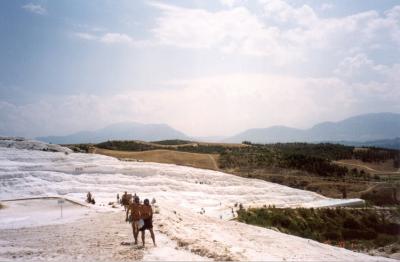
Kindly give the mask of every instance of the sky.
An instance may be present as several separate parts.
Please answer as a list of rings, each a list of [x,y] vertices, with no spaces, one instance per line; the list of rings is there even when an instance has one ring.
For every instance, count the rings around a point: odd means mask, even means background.
[[[283,125],[305,129],[322,121],[338,121],[354,115],[377,112],[400,112],[400,2],[388,0],[302,0],[176,0],[172,1],[118,0],[79,1],[75,0],[60,0],[12,1],[0,1],[0,135],[33,137],[51,135],[63,135],[84,130],[94,130],[116,122],[165,123],[191,136],[230,136],[249,128]]]

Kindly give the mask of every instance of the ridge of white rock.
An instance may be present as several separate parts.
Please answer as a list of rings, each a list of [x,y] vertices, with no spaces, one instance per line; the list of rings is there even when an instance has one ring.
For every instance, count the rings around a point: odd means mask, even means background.
[[[138,162],[124,162],[111,157],[93,154],[53,152],[19,149],[8,147],[0,147],[0,199],[7,199],[40,196],[63,196],[83,202],[87,192],[91,191],[96,200],[95,210],[112,211],[106,203],[116,200],[116,194],[126,191],[137,194],[142,198],[155,198],[158,211],[154,216],[154,223],[157,229],[162,232],[164,241],[177,242],[181,248],[203,256],[219,260],[251,260],[356,261],[381,261],[387,259],[380,257],[374,257],[340,248],[285,234],[268,229],[231,221],[233,217],[232,209],[238,203],[248,206],[274,205],[278,207],[317,207],[341,204],[343,200],[327,198],[313,192],[295,189],[261,180],[244,178],[220,172],[166,164]],[[162,247],[153,249],[148,257],[169,260],[167,252],[160,258],[159,253]]]
[[[73,153],[71,152],[73,151],[68,148],[55,144],[50,144],[36,140],[26,139],[22,137],[4,137],[0,136],[0,147],[13,148],[19,149],[36,150],[45,151],[56,152]]]

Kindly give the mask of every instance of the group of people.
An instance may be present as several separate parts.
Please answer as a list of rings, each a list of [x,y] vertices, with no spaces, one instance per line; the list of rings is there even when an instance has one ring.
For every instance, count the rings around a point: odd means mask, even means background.
[[[151,205],[149,199],[144,199],[143,204],[141,203],[140,199],[136,194],[132,195],[126,192],[122,195],[120,203],[123,205],[126,212],[126,217],[125,221],[131,223],[132,227],[133,236],[134,238],[135,244],[138,244],[138,235],[140,230],[143,247],[145,246],[145,230],[149,230],[151,235],[154,246],[156,246],[154,233],[153,228],[153,210]],[[119,194],[117,194],[117,199],[119,202]],[[153,199],[152,203],[155,204],[155,199]]]

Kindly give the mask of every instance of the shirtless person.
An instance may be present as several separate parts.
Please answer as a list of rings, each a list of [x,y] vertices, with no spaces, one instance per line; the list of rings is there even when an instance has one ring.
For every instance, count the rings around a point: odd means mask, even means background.
[[[139,230],[141,231],[141,235],[143,246],[144,248],[145,244],[145,231],[146,229],[150,231],[151,237],[153,241],[154,246],[156,246],[154,233],[153,230],[152,217],[153,219],[153,211],[148,199],[146,199],[145,198],[144,203],[141,208],[141,218],[143,219],[144,223],[144,224]]]
[[[141,209],[142,209],[139,201],[139,197],[137,196],[135,196],[133,203],[130,203],[127,209],[126,214],[126,219],[127,223],[129,221],[132,225],[133,236],[135,241],[135,244],[138,244],[139,225],[139,221],[141,218]],[[129,214],[130,211],[130,216]]]
[[[121,203],[124,207],[125,212],[126,211],[129,204],[129,201],[130,197],[127,193],[127,191],[124,191],[126,192],[122,195],[121,199]]]

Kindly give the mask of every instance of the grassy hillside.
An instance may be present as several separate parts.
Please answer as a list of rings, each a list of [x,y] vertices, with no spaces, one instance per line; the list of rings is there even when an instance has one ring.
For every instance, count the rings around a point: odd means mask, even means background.
[[[99,148],[114,150],[127,151],[141,151],[161,149],[167,149],[181,151],[186,152],[201,153],[212,154],[225,152],[227,150],[233,150],[239,148],[248,147],[248,145],[242,144],[236,144],[214,143],[196,142],[192,142],[184,140],[167,140],[152,142],[148,142],[131,140],[129,141],[107,141],[94,145]]]
[[[122,160],[128,161],[137,160],[148,162],[153,162],[162,163],[173,164],[196,167],[205,169],[218,170],[217,162],[219,156],[214,154],[203,154],[182,152],[162,149],[144,151],[134,152],[124,151],[112,150],[97,148],[93,152],[118,158]]]
[[[370,173],[375,174],[391,174],[389,173],[395,174],[399,172],[399,169],[396,164],[395,164],[393,159],[390,159],[386,161],[378,162],[363,162],[362,160],[354,159],[342,159],[335,162],[336,163],[347,167],[350,169],[355,167]]]
[[[261,179],[301,189],[313,191],[329,197],[342,198],[354,197],[366,199],[369,204],[380,205],[400,205],[400,174],[398,170],[400,151],[376,148],[358,148],[333,144],[319,144],[287,143],[285,144],[271,144],[267,145],[255,144],[250,144],[250,147],[226,151],[221,154],[219,162],[221,169],[245,177]],[[344,161],[357,161],[367,165],[372,165],[380,169],[380,172],[374,172],[363,167],[349,165]]]
[[[298,236],[336,245],[342,244],[347,248],[355,250],[371,249],[391,245],[398,247],[393,251],[397,252],[400,242],[399,236],[400,232],[400,225],[398,221],[400,214],[400,209],[388,209],[384,210],[366,209],[328,208],[315,209],[299,208],[295,209],[287,208],[282,209],[271,207],[244,210],[239,210],[237,220],[246,223],[269,228],[275,228],[282,232]]]
[[[245,177],[261,179],[293,187],[317,192],[325,196],[339,198],[360,197],[375,205],[400,205],[400,178],[399,165],[400,151],[377,148],[360,148],[328,143],[318,144],[296,143],[256,144],[245,142],[241,144],[208,143],[183,140],[166,140],[153,142],[131,141],[109,141],[94,145],[77,145],[70,147],[76,150],[90,152],[94,150],[99,153],[125,159],[132,159],[155,162],[176,164],[223,171]]]
[[[175,139],[173,140],[168,140],[154,141],[150,143],[161,145],[181,145],[190,144],[194,143],[192,141],[184,140]]]

